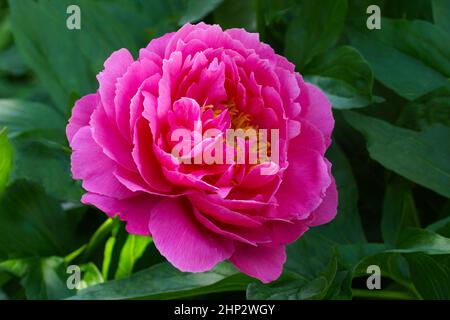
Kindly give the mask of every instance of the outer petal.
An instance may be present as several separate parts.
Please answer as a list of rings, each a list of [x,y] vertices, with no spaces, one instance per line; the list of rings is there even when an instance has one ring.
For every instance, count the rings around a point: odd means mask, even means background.
[[[165,256],[169,262],[182,271],[189,272],[201,272],[209,270],[218,263],[230,257],[234,251],[233,241],[215,234],[199,224],[196,220],[193,214],[192,209],[188,203],[181,199],[167,199],[162,201],[153,208],[151,215],[151,222],[149,228],[156,246],[163,256]]]
[[[279,189],[276,195],[277,200],[279,204],[278,211],[282,216],[295,216],[300,219],[308,217],[309,213],[318,207],[326,190],[331,183],[331,179],[328,170],[327,164],[324,158],[316,151],[297,146],[295,142],[297,138],[292,140],[289,149],[289,166],[285,172],[283,180]]]
[[[283,266],[286,260],[285,246],[267,247],[262,246],[256,247],[249,245],[236,242],[235,244],[236,250],[230,260],[240,271],[253,277],[260,279],[264,284],[276,280],[281,275]]]
[[[301,120],[301,133],[295,141],[296,145],[316,151],[322,155],[324,155],[326,150],[325,140],[323,135],[320,130],[306,120]]]
[[[282,221],[272,221],[267,223],[267,225],[271,230],[271,237],[274,244],[280,244],[284,245],[289,244],[295,241],[299,238],[309,229],[307,226],[305,221],[299,220],[295,220],[290,222]]]
[[[150,42],[145,49],[141,49],[140,54],[140,58],[142,58],[146,56],[146,54],[150,53],[154,53],[161,57],[162,58],[164,58],[164,54],[166,47],[168,44],[171,38],[174,36],[175,32],[171,32],[173,33],[168,33],[158,38],[156,38],[150,41]]]
[[[115,120],[115,110],[114,101],[116,86],[117,79],[122,76],[133,62],[133,58],[129,51],[125,49],[121,49],[111,54],[111,56],[105,61],[104,65],[104,69],[97,77],[99,84],[99,92],[101,99],[102,103],[109,118]]]
[[[328,188],[326,192],[326,196],[321,204],[312,214],[312,221],[308,224],[311,226],[316,226],[328,223],[336,216],[337,211],[338,199],[338,195],[335,181],[333,179],[331,184]]]
[[[142,194],[128,199],[120,200],[92,193],[86,193],[82,198],[82,203],[95,206],[106,213],[111,217],[113,217],[117,214],[121,220],[127,221],[126,229],[129,233],[134,234],[147,236],[150,235],[148,227],[150,219],[150,214],[153,207],[159,202],[161,198],[150,196],[146,194]]]
[[[138,171],[132,157],[132,146],[123,137],[118,130],[115,123],[112,122],[107,116],[103,108],[97,108],[93,113],[90,120],[90,126],[92,129],[92,135],[94,139],[102,148],[105,154],[119,164],[131,171]]]
[[[73,152],[71,158],[71,166],[73,179],[83,179],[83,188],[89,191],[117,198],[125,198],[135,195],[119,182],[113,174],[116,168],[116,163],[107,157],[93,139],[89,127],[85,126],[77,132],[72,141],[72,146]]]
[[[301,93],[299,99],[302,107],[300,117],[309,121],[323,133],[327,148],[331,143],[331,136],[334,126],[334,119],[332,113],[331,103],[322,91],[314,85],[302,82],[304,81],[299,79],[301,87]]]
[[[79,129],[83,127],[88,125],[91,115],[95,109],[99,102],[99,96],[96,92],[96,94],[90,94],[83,97],[76,101],[74,106],[72,110],[72,115],[66,128],[66,134],[70,145],[71,144],[73,137]]]

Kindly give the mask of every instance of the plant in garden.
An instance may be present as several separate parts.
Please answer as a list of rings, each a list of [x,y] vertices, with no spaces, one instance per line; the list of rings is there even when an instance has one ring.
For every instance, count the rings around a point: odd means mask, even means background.
[[[450,299],[450,80],[450,3],[446,0],[253,0],[134,0],[0,0],[0,299],[107,299],[207,297],[261,299]],[[287,143],[287,155],[278,162],[288,161],[287,169],[278,171],[280,187],[273,197],[278,198],[293,166],[289,152],[303,150],[302,132],[322,128],[304,117],[309,105],[303,98],[322,91],[332,107],[334,122],[332,142],[326,152],[339,193],[337,216],[327,224],[311,227],[296,241],[306,223],[278,223],[296,230],[276,235],[282,229],[270,227],[276,214],[261,222],[264,211],[251,210],[258,226],[229,227],[237,216],[223,222],[226,213],[245,210],[223,206],[208,217],[189,192],[200,188],[168,180],[157,196],[148,174],[162,171],[151,151],[171,140],[168,133],[186,125],[185,120],[200,118],[203,132],[209,128],[206,121],[251,129],[248,115],[237,113],[228,97],[239,97],[239,82],[245,89],[248,105],[270,113],[274,128],[280,128],[280,141],[301,132]],[[218,254],[199,259],[207,250],[170,255],[177,249],[165,240],[158,214],[154,225],[132,219],[122,210],[105,208],[137,196],[155,209],[158,203],[178,209],[158,212],[173,216],[169,230],[175,234],[182,221],[210,235]],[[286,261],[281,269],[283,256],[269,265],[249,255],[237,262],[232,255],[243,241],[256,243],[247,248],[268,248],[295,240],[286,246]],[[159,133],[142,156],[147,166],[142,174],[135,158],[135,126],[139,134]],[[205,76],[225,74],[224,81],[207,81],[214,94],[205,91],[188,67],[196,53]],[[83,181],[72,180],[70,158],[86,149],[90,131],[96,158],[73,168]],[[367,30],[367,7],[377,4],[382,15],[381,30]],[[81,13],[81,29],[67,29],[67,6],[78,5]],[[219,197],[229,191],[215,179],[206,179],[202,187],[213,188],[203,194]],[[287,119],[278,116],[277,103],[265,103],[268,85],[280,96]],[[381,270],[381,289],[370,290],[366,282],[374,265]],[[81,199],[103,198],[101,209],[110,214],[120,213],[118,218],[106,218],[95,207],[81,204]],[[75,290],[67,287],[69,265],[81,271],[81,281]],[[97,184],[82,174],[94,168],[107,176]],[[113,175],[124,194],[104,194]],[[206,48],[199,37],[203,29],[213,30],[215,37],[208,36]],[[319,148],[320,158],[329,143],[327,130],[324,145],[314,142],[308,146]],[[152,113],[152,106],[162,103],[168,106],[162,114]],[[277,201],[283,205],[297,206],[301,197],[292,197],[290,202]],[[298,101],[302,109],[296,118],[291,113]],[[187,107],[191,112],[184,117],[174,111]],[[247,195],[255,194],[261,187],[253,183]],[[110,69],[113,60],[120,60],[122,67]],[[173,93],[166,90],[176,85],[185,89]],[[228,47],[225,54],[207,47]],[[187,167],[184,163],[176,173],[179,178]],[[213,224],[199,223],[199,217],[208,218]],[[289,189],[301,190],[301,179]],[[232,45],[221,42],[224,37],[233,38]],[[178,83],[185,75],[196,80]],[[224,31],[240,27],[250,32]],[[196,174],[187,183],[202,181]],[[71,116],[68,132],[69,144],[64,130]],[[206,93],[217,100],[204,102]],[[126,108],[114,109],[104,108],[117,104]],[[174,71],[177,61],[183,76]],[[314,178],[311,185],[318,186],[321,180]],[[153,79],[145,73],[157,70]],[[110,89],[118,82],[121,90]],[[182,51],[192,52],[189,60]],[[180,29],[185,23],[197,23]],[[251,33],[259,33],[259,42]],[[268,139],[262,145],[269,150]],[[327,177],[329,171],[318,170]],[[271,206],[267,198],[262,205]]]

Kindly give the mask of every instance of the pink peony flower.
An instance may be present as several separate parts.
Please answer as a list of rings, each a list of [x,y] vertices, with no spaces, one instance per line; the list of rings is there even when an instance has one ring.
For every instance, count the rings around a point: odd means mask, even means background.
[[[274,53],[271,47],[259,41],[258,35],[239,29],[222,30],[219,26],[200,23],[196,25],[187,24],[177,31],[152,40],[146,48],[141,50],[136,61],[126,49],[117,50],[105,62],[103,71],[97,76],[99,87],[97,92],[83,97],[75,103],[66,131],[73,152],[71,157],[73,178],[81,179],[86,193],[82,198],[82,203],[93,205],[111,216],[117,215],[127,223],[126,228],[129,233],[152,236],[156,247],[169,262],[182,271],[202,272],[227,259],[243,272],[264,282],[271,282],[279,277],[286,259],[285,246],[297,239],[311,227],[327,223],[335,217],[337,204],[337,191],[331,172],[331,165],[323,155],[330,144],[334,122],[329,101],[319,89],[305,82],[287,59]],[[277,129],[278,160],[258,158],[257,163],[240,163],[235,159],[228,164],[184,163],[179,159],[194,157],[198,151],[218,143],[217,137],[201,137],[188,152],[181,151],[180,157],[174,156],[172,133],[179,127],[202,133],[209,128],[223,133],[228,129]],[[226,143],[220,142],[225,149],[231,148]],[[271,173],[262,173],[269,168]]]

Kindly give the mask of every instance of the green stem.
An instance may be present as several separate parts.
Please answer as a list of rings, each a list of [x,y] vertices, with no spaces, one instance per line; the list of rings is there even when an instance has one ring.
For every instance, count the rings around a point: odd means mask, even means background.
[[[89,259],[100,244],[108,237],[111,232],[113,228],[113,224],[114,220],[110,218],[107,220],[99,227],[91,238],[86,247],[83,254],[82,259],[84,261],[89,261]]]
[[[354,297],[374,299],[378,299],[401,300],[417,300],[417,297],[414,296],[408,292],[397,291],[385,290],[368,290],[356,289],[352,289],[353,298]]]

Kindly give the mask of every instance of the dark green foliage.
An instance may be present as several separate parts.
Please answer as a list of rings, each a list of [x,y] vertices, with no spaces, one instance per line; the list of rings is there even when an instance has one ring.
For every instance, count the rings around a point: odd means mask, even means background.
[[[0,299],[130,299],[141,298],[172,299],[213,294],[226,299],[230,290],[250,299],[341,299],[364,298],[391,299],[450,299],[450,1],[446,0],[176,0],[0,0]],[[337,218],[327,225],[314,228],[286,249],[288,256],[283,275],[279,280],[265,285],[240,273],[228,262],[202,274],[183,273],[175,269],[160,256],[149,238],[128,235],[118,219],[103,220],[104,214],[80,204],[81,186],[70,177],[70,155],[64,131],[73,101],[96,88],[96,77],[106,57],[115,50],[126,46],[134,55],[151,39],[178,28],[184,23],[202,21],[219,24],[224,28],[241,27],[260,34],[260,38],[293,62],[306,80],[320,86],[333,103],[336,126],[333,142],[328,154],[339,191],[339,206]],[[82,7],[82,31],[69,31],[66,27],[66,8],[70,3]],[[382,290],[366,290],[367,266],[379,265],[382,275]],[[381,30],[368,30],[366,8],[372,4],[380,5],[382,17]],[[66,288],[67,265],[79,265],[82,273],[80,290]]]

